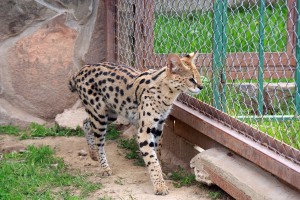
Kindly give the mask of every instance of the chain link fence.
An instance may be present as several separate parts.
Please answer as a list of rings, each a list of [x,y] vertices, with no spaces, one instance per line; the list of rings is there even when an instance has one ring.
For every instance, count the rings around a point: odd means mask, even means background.
[[[205,88],[196,98],[220,110],[229,115],[246,123],[270,136],[274,140],[280,141],[283,149],[288,147],[293,149],[294,154],[299,154],[300,144],[300,63],[296,62],[300,59],[300,49],[298,35],[300,35],[299,17],[298,12],[300,7],[295,0],[230,0],[226,1],[218,0],[213,1],[203,0],[152,0],[146,1],[131,0],[127,1],[117,1],[117,14],[116,18],[117,26],[116,40],[117,44],[117,61],[144,70],[148,68],[159,68],[166,64],[165,55],[169,53],[176,53],[185,54],[197,50],[200,54],[197,62]],[[272,142],[262,136],[256,137],[256,141],[270,147]],[[181,97],[182,102],[193,107],[192,103]],[[296,155],[292,158],[296,163],[300,160],[295,160]]]

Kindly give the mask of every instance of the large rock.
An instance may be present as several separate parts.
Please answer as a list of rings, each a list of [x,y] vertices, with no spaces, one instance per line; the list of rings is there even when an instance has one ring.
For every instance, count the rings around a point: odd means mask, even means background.
[[[98,63],[104,61],[106,57],[106,42],[104,45],[103,43],[106,39],[106,30],[105,23],[103,23],[103,19],[105,18],[105,12],[102,11],[105,10],[104,4],[103,3],[99,3],[97,10],[95,12],[95,17],[91,31],[91,37],[90,42],[88,46],[87,51],[83,53],[83,57],[82,59],[83,63]],[[100,46],[98,45],[101,44]]]
[[[8,55],[9,71],[12,87],[15,93],[5,94],[8,100],[28,112],[42,118],[50,119],[55,117],[57,113],[61,113],[64,109],[70,107],[75,103],[77,96],[69,91],[68,86],[68,79],[77,69],[73,64],[73,54],[75,41],[77,34],[77,32],[65,25],[66,15],[63,14],[56,17],[47,23],[38,30],[32,34],[19,40],[14,46],[9,49]]]
[[[288,108],[289,107],[293,106],[295,94],[295,82],[291,83],[288,83],[280,82],[278,83],[269,83],[264,85],[264,100],[267,110],[271,113],[269,114],[273,114],[276,112],[287,112]],[[293,113],[287,113],[290,114],[295,114]]]
[[[84,64],[104,61],[106,57],[106,45],[105,22],[104,1],[96,0],[38,0],[26,0],[22,1],[14,0],[2,0],[0,6],[0,102],[7,102],[0,105],[0,124],[10,124],[24,126],[33,121],[40,123],[52,122],[57,114],[61,113],[66,109],[70,109],[79,97],[75,94],[68,91],[68,78],[80,69]]]
[[[55,118],[55,123],[62,127],[66,128],[70,128],[75,129],[79,126],[82,127],[83,123],[83,121],[89,117],[84,108],[84,107],[79,106],[81,105],[81,102],[79,101],[76,103],[79,105],[76,105],[69,109],[64,110],[64,112],[60,114],[58,114]],[[121,116],[118,116],[117,120],[112,123],[116,126],[116,128],[124,127],[125,128],[121,130],[123,131],[126,129],[128,129],[129,130],[130,125],[128,120],[125,118]],[[130,129],[134,133],[136,133],[136,129],[132,128],[134,129]]]
[[[25,0],[21,1],[17,0],[1,0],[0,3],[0,42],[8,38],[19,34],[36,21],[45,20],[47,17],[54,16],[55,13],[33,0]]]
[[[83,107],[76,109],[68,109],[63,112],[64,113],[58,114],[55,118],[55,122],[60,126],[66,128],[70,128],[75,129],[79,126],[82,127],[83,123],[83,122],[87,117],[88,119],[88,115],[85,111]]]
[[[59,8],[67,9],[68,10],[72,10],[71,14],[72,14],[75,19],[75,20],[79,21],[80,24],[84,24],[92,13],[93,5],[93,0],[45,0],[46,3],[53,5]]]
[[[26,127],[33,122],[35,122],[40,124],[44,124],[47,122],[46,121],[31,115],[11,105],[10,103],[3,99],[0,99],[0,126],[10,124],[17,125],[21,128],[25,128]]]
[[[287,107],[291,106],[294,100],[295,88],[295,83],[279,82],[277,83],[266,83],[263,85],[264,91],[263,90],[264,104],[264,114],[274,114],[277,112],[282,112],[282,114],[286,114]],[[256,113],[258,113],[257,109],[258,105],[258,87],[257,83],[238,83],[233,85],[235,86],[237,92],[241,94],[239,99],[241,104],[243,104],[252,109]],[[291,114],[293,113],[288,113]]]

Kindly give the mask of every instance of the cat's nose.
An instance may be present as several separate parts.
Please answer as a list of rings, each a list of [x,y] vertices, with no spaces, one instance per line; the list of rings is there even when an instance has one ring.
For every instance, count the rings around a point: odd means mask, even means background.
[[[203,85],[197,84],[197,87],[201,90],[204,88]]]

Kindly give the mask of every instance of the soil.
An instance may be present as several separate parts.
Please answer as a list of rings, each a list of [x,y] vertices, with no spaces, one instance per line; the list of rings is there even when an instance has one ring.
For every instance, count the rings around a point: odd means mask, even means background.
[[[68,167],[71,172],[77,173],[78,171],[89,174],[89,180],[103,185],[102,189],[96,191],[90,195],[88,199],[98,199],[102,198],[106,199],[139,200],[191,200],[209,200],[209,190],[197,186],[193,186],[177,188],[174,187],[171,180],[166,180],[170,193],[166,196],[160,196],[154,195],[152,186],[146,167],[134,166],[133,161],[126,159],[124,150],[117,147],[117,141],[107,141],[106,146],[106,151],[108,160],[113,171],[113,175],[109,177],[101,177],[99,172],[100,170],[98,163],[90,159],[90,156],[79,156],[79,152],[83,150],[88,152],[88,148],[84,137],[50,137],[24,140],[20,140],[16,137],[4,135],[0,135],[0,149],[17,147],[22,149],[22,146],[33,145],[37,146],[42,145],[48,145],[54,149],[56,153],[56,156],[63,158]]]

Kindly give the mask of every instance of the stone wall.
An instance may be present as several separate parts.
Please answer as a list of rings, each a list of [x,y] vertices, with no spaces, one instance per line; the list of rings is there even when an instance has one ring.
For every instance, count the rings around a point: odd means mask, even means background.
[[[104,1],[98,0],[26,0],[22,1],[16,0],[0,0],[0,125],[9,124],[24,126],[33,121],[41,123],[54,119],[57,114],[62,113],[64,109],[72,107],[77,100],[77,95],[68,91],[68,79],[73,74],[83,65],[87,63],[94,63],[104,61],[106,49],[105,42],[104,16],[105,14]]]

